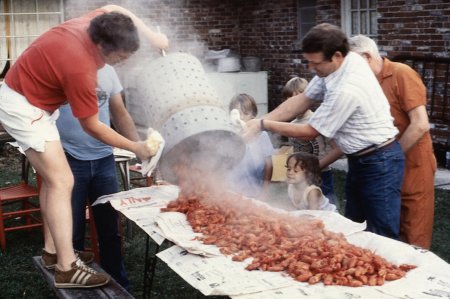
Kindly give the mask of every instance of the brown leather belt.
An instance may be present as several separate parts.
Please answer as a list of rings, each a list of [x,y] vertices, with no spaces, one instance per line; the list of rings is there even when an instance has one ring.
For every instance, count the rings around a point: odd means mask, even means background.
[[[390,145],[393,144],[396,139],[394,136],[393,138],[389,139],[382,143],[378,145],[372,145],[368,147],[356,152],[351,154],[347,154],[347,157],[360,157],[371,153],[377,150],[379,150],[385,148]]]

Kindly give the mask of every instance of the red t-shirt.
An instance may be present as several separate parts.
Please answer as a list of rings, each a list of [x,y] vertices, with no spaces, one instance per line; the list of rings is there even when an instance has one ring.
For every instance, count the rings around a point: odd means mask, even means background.
[[[90,117],[98,112],[97,96],[95,91],[97,82],[97,70],[103,66],[104,62],[97,47],[90,38],[87,31],[90,21],[95,17],[106,12],[100,8],[81,17],[69,20],[49,30],[34,41],[19,57],[5,77],[6,84],[12,89],[26,97],[31,104],[46,111],[52,112],[68,100],[70,104],[74,115],[78,118]]]

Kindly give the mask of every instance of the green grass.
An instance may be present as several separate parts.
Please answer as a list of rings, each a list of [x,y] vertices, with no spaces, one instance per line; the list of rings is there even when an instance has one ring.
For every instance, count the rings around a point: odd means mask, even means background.
[[[450,264],[450,244],[449,240],[450,230],[450,191],[448,190],[436,189],[435,200],[435,217],[433,229],[433,236],[432,240],[431,251],[433,252],[446,261]]]
[[[18,231],[7,234],[7,252],[0,252],[0,298],[26,298],[39,299],[56,298],[54,292],[48,287],[47,283],[34,267],[32,263],[32,256],[40,255],[43,244],[42,234],[39,228],[31,231]],[[131,238],[124,238],[125,265],[132,284],[132,294],[137,298],[142,298],[143,292],[143,278],[146,235],[137,227],[133,225]],[[204,296],[189,285],[161,261],[159,260],[157,265],[151,298],[187,298],[203,298]],[[450,191],[436,190],[436,210],[432,251],[446,261],[450,263],[450,243],[448,239],[450,232]],[[18,180],[20,173],[20,163],[19,156],[10,151],[0,149],[0,186],[11,184]],[[341,171],[335,171],[336,191],[341,211],[344,206],[343,198],[344,198],[343,184],[345,177],[345,173]],[[220,298],[216,296],[211,298]]]

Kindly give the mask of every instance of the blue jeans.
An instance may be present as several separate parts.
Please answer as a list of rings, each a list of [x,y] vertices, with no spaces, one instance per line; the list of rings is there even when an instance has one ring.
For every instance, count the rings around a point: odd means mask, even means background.
[[[91,204],[100,196],[118,192],[118,185],[114,158],[113,154],[102,159],[85,161],[76,159],[68,154],[66,154],[70,166],[75,180],[72,196],[73,232],[73,243],[74,249],[80,250],[84,250],[85,230],[85,214],[86,200],[88,199]],[[100,261],[101,267],[126,289],[129,290],[129,281],[124,267],[121,244],[121,236],[118,230],[118,215],[115,209],[109,203],[93,206],[92,208],[99,241]]]
[[[356,222],[360,222],[367,221],[367,230],[380,235],[399,240],[401,189],[404,167],[404,156],[399,144],[396,140],[393,145],[377,150],[370,154],[359,157],[348,157],[348,163],[349,169],[345,187],[347,200],[345,208],[345,216],[350,219]]]

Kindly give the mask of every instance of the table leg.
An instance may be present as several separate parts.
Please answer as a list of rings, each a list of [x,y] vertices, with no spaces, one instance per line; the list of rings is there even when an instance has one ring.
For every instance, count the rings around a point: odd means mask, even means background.
[[[124,190],[130,190],[130,179],[129,164],[129,160],[131,159],[124,159],[116,158],[116,162],[119,168],[119,169],[121,176]],[[126,236],[131,239],[132,237],[132,221],[127,218],[126,221]]]
[[[145,259],[144,268],[144,278],[143,297],[144,299],[151,298],[151,294],[153,282],[154,279],[157,260],[157,256],[156,255],[159,251],[159,246],[157,243],[155,250],[150,255],[150,238],[147,234],[146,239]]]

